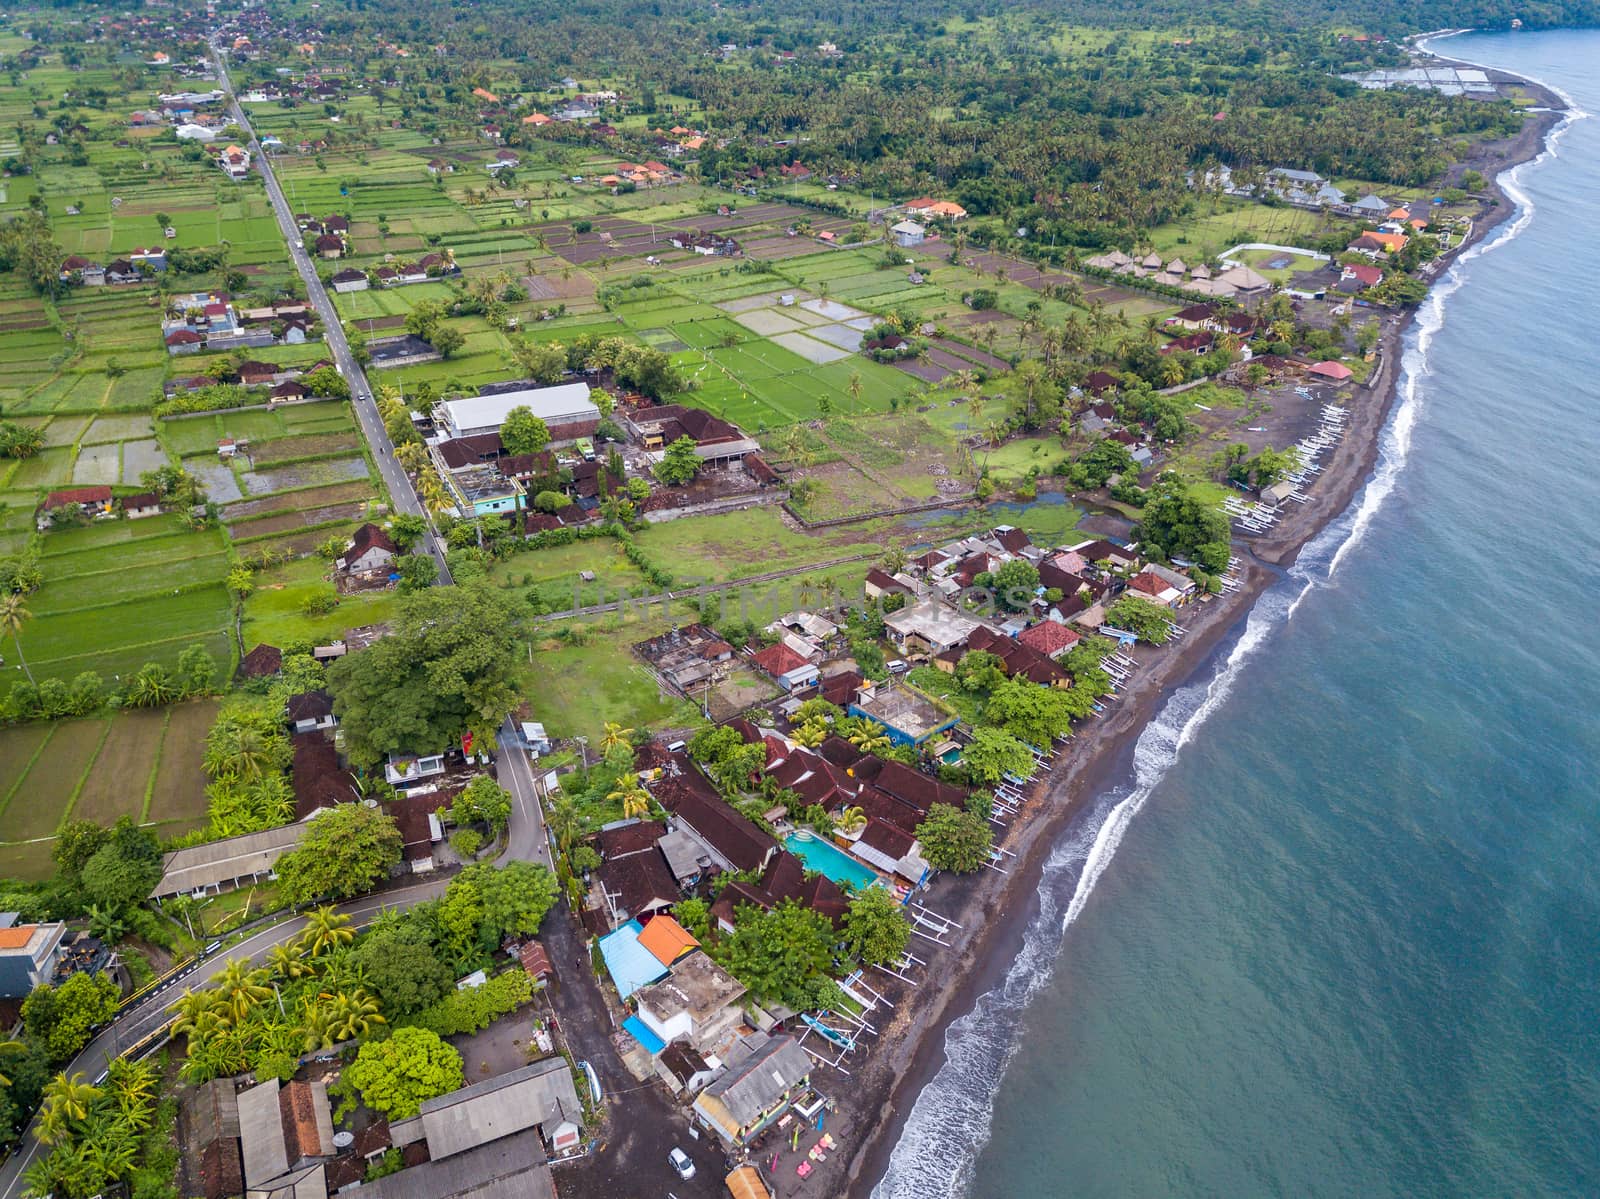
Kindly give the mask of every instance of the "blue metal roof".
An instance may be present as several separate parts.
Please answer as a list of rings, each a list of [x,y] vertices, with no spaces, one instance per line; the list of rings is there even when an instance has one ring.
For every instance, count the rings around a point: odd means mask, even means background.
[[[665,1048],[665,1043],[635,1014],[624,1019],[623,1028],[653,1057],[659,1055]]]
[[[638,938],[643,926],[637,921],[631,920],[600,940],[599,945],[603,959],[621,998],[625,999],[635,991],[666,976],[668,971],[658,959],[646,949],[639,945]]]

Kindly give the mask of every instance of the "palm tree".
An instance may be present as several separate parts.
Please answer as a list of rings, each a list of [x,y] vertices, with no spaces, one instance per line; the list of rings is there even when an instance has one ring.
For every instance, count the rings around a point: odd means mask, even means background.
[[[263,777],[271,766],[268,742],[261,730],[253,726],[235,724],[224,728],[221,735],[208,744],[203,764],[206,772],[214,778],[234,781],[257,780]]]
[[[11,592],[0,599],[0,631],[10,635],[16,647],[18,658],[30,683],[33,682],[31,669],[27,666],[20,642],[20,631],[25,621],[31,618],[31,613],[24,604],[23,595]]]
[[[342,992],[332,996],[328,1007],[319,1009],[320,1034],[326,1039],[320,1047],[325,1048],[337,1042],[355,1039],[366,1036],[374,1026],[385,1022],[376,1000],[366,991],[359,988],[350,992]]]
[[[249,969],[247,961],[230,958],[215,978],[215,990],[222,1001],[222,1005],[235,1022],[243,1020],[255,1006],[264,1001],[272,994],[272,989],[265,984],[266,971]]]
[[[127,925],[119,910],[115,907],[90,904],[86,912],[89,930],[92,934],[108,944],[114,944],[119,941],[127,930]]]
[[[95,1121],[76,1145],[78,1162],[84,1174],[112,1180],[124,1178],[131,1173],[138,1159],[139,1147],[134,1139],[126,1135],[126,1129],[118,1126],[114,1121]]]
[[[154,1118],[152,1109],[155,1096],[155,1070],[149,1062],[136,1062],[125,1059],[116,1059],[109,1068],[107,1082],[111,1094],[123,1119],[134,1128],[144,1128]]]
[[[875,753],[887,749],[890,744],[890,739],[882,725],[872,721],[862,721],[859,726],[852,730],[848,738],[851,744],[860,751],[867,753]]]
[[[607,753],[612,749],[627,743],[634,730],[630,728],[626,728],[615,722],[604,722],[600,745],[603,753]]]
[[[352,917],[340,913],[330,905],[324,905],[307,913],[308,924],[298,941],[301,946],[308,949],[312,957],[329,950],[347,944],[353,940],[354,931],[350,926]]]
[[[835,817],[834,824],[836,830],[842,835],[853,838],[866,828],[867,818],[861,807],[852,806],[844,809]]]
[[[427,452],[424,443],[415,441],[405,443],[395,448],[395,457],[408,472],[415,474],[427,460]]]
[[[621,776],[617,781],[614,788],[607,796],[608,801],[620,802],[624,818],[641,818],[649,812],[650,794],[642,787],[637,773],[629,773]]]
[[[313,969],[303,958],[297,945],[290,943],[284,943],[272,947],[268,952],[267,957],[269,968],[273,974],[287,981],[294,981],[311,973]]]
[[[585,827],[585,820],[577,801],[563,793],[554,800],[549,814],[548,823],[556,837],[558,848],[562,854],[567,853],[581,836]]]
[[[134,707],[151,707],[163,705],[176,699],[179,693],[177,685],[171,678],[165,668],[158,663],[147,663],[130,680],[126,696],[128,704]]]
[[[222,1011],[219,996],[213,991],[195,992],[186,988],[182,996],[166,1009],[177,1017],[172,1029],[173,1035],[188,1037],[191,1053],[196,1042],[204,1040],[231,1025],[231,1019]]]
[[[27,1044],[19,1039],[9,1038],[0,1041],[0,1059],[11,1056],[26,1053],[28,1048]],[[9,1076],[0,1072],[0,1087],[9,1087],[12,1081]]]
[[[849,376],[847,385],[847,389],[853,401],[858,401],[862,390],[862,379],[859,371],[852,371]]]
[[[90,1107],[102,1094],[100,1089],[82,1080],[86,1077],[81,1071],[70,1075],[60,1074],[45,1087],[37,1136],[41,1143],[50,1144],[66,1132],[68,1124],[87,1119]]]

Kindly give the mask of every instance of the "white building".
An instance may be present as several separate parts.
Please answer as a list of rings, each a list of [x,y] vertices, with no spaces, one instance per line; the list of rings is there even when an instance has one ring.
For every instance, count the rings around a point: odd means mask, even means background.
[[[455,438],[498,432],[510,412],[517,407],[526,407],[549,427],[555,441],[590,435],[600,418],[599,410],[589,398],[589,384],[576,382],[545,387],[531,388],[442,402],[434,410],[435,422]]]

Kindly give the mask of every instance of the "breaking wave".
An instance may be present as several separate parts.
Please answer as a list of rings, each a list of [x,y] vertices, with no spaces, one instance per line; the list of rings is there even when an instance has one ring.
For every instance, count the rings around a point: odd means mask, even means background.
[[[995,1097],[1018,1042],[1022,1017],[1031,999],[1051,978],[1066,931],[1082,912],[1135,817],[1188,742],[1228,697],[1245,663],[1294,613],[1307,593],[1329,583],[1346,554],[1362,540],[1379,510],[1394,490],[1408,458],[1415,428],[1422,411],[1432,341],[1445,322],[1445,302],[1462,284],[1467,263],[1514,240],[1534,218],[1535,204],[1522,185],[1523,174],[1558,155],[1557,143],[1571,123],[1588,115],[1559,89],[1543,83],[1567,105],[1567,115],[1549,134],[1539,156],[1501,173],[1497,181],[1517,209],[1494,235],[1460,255],[1431,290],[1406,340],[1395,407],[1381,434],[1377,466],[1357,500],[1305,547],[1284,579],[1264,593],[1250,610],[1243,633],[1209,679],[1177,690],[1135,742],[1133,780],[1099,797],[1047,858],[1038,889],[1039,911],[1026,930],[1022,945],[1000,984],[980,997],[971,1012],[953,1021],[945,1035],[945,1062],[916,1100],[872,1199],[953,1199],[968,1192],[977,1157],[989,1139]]]

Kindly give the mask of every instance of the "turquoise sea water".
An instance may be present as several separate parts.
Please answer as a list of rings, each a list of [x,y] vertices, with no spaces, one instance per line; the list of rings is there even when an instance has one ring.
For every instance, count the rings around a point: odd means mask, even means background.
[[[1462,260],[1428,302],[1408,340],[1408,374],[1372,485],[1255,610],[1238,641],[1145,732],[1127,778],[1057,848],[1037,898],[1038,914],[1005,981],[950,1030],[945,1066],[919,1099],[876,1196],[1444,1196],[1600,1196],[1600,631],[1600,401],[1594,331],[1600,324],[1600,119],[1576,119],[1559,135],[1555,154],[1510,180],[1524,207],[1487,248]],[[1565,90],[1580,109],[1600,113],[1600,32],[1450,38],[1439,51],[1524,73]]]

